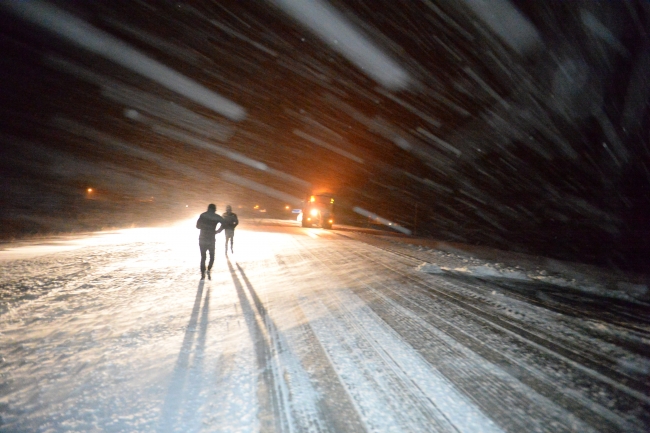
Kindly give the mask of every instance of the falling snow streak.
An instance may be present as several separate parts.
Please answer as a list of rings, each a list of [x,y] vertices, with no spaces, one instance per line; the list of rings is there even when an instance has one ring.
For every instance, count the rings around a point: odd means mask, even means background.
[[[339,218],[351,223],[365,220],[352,209],[357,206],[423,235],[646,271],[643,251],[650,249],[647,239],[650,178],[648,120],[649,14],[644,2],[524,2],[511,0],[443,2],[347,1],[309,1],[225,2],[202,0],[189,4],[169,2],[4,2],[0,8],[0,37],[4,60],[0,83],[3,148],[0,155],[3,189],[0,219],[4,237],[43,232],[70,222],[71,228],[91,213],[97,227],[134,224],[133,208],[153,219],[160,215],[183,217],[194,206],[205,208],[205,200],[229,201],[249,211],[258,204],[286,216],[282,197],[301,197],[313,187],[336,190]],[[233,183],[224,179],[223,172],[231,172]],[[86,188],[95,186],[97,194],[87,195]]]
[[[243,108],[202,86],[172,69],[153,60],[115,38],[93,27],[79,19],[43,2],[35,1],[24,3],[12,3],[3,5],[19,16],[42,26],[56,34],[90,51],[105,57],[197,102],[221,114],[234,120],[241,120],[246,116]]]

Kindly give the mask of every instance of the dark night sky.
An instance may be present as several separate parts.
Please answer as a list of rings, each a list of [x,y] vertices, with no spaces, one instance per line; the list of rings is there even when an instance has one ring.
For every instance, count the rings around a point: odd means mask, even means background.
[[[320,188],[335,191],[343,219],[361,219],[351,208],[361,207],[423,235],[644,271],[650,251],[650,158],[649,133],[650,5],[647,1],[613,2],[490,2],[490,10],[481,10],[483,2],[303,1],[280,0],[267,2],[213,1],[17,2],[0,7],[1,236],[5,239],[34,234],[124,226],[185,218],[201,211],[208,202],[236,204],[244,215],[256,203],[277,214],[290,201]],[[171,85],[160,79],[171,70]],[[91,45],[98,34],[101,47]]]

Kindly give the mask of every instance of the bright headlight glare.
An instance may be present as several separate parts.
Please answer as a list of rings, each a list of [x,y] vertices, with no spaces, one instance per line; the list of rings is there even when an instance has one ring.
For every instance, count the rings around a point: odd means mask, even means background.
[[[313,215],[315,218],[318,214],[318,210],[316,209],[312,209],[310,213],[312,217]]]

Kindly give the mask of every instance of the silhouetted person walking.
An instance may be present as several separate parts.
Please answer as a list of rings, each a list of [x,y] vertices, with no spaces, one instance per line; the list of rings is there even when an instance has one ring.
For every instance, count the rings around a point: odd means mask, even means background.
[[[230,205],[226,205],[226,212],[222,215],[223,219],[222,226],[225,232],[225,254],[228,255],[228,243],[230,239],[230,249],[232,254],[233,252],[234,232],[235,228],[238,224],[238,219],[236,214],[232,212],[232,209]]]
[[[216,228],[217,224],[221,224],[219,231],[223,228],[223,219],[220,215],[216,214],[216,204],[209,204],[207,211],[201,214],[196,224],[197,229],[200,229],[199,244],[201,255],[201,261],[200,265],[201,275],[201,279],[205,279],[206,266],[205,268],[206,252],[210,252],[210,260],[207,269],[209,279],[210,277],[210,272],[214,263],[215,255],[215,236],[217,232]]]

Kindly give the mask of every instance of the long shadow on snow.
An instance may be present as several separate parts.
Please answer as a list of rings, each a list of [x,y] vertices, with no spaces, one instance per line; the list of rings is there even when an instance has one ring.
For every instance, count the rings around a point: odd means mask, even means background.
[[[261,321],[265,329],[261,327],[256,318],[255,313],[248,299],[229,257],[227,262],[240,302],[251,340],[254,344],[257,366],[259,371],[257,395],[260,407],[259,418],[261,431],[283,431],[282,427],[280,402],[276,393],[277,387],[270,362],[272,355],[272,350],[266,336],[267,333],[269,338],[277,333],[277,329],[243,270],[237,263],[236,266],[253,300],[257,311],[261,317]]]
[[[182,345],[173,371],[163,407],[158,431],[162,432],[173,431],[175,426],[179,423],[182,410],[182,403],[187,400],[187,397],[192,398],[199,395],[200,389],[203,384],[200,372],[201,372],[205,349],[205,344],[207,333],[210,295],[210,291],[208,287],[202,310],[201,303],[205,281],[201,280],[198,286],[196,297]],[[187,406],[184,416],[190,419],[197,415]],[[198,337],[196,347],[192,350],[197,328],[198,323]],[[189,357],[194,354],[191,364]],[[191,371],[188,387],[188,376]],[[199,314],[201,310],[201,315],[199,323]]]

